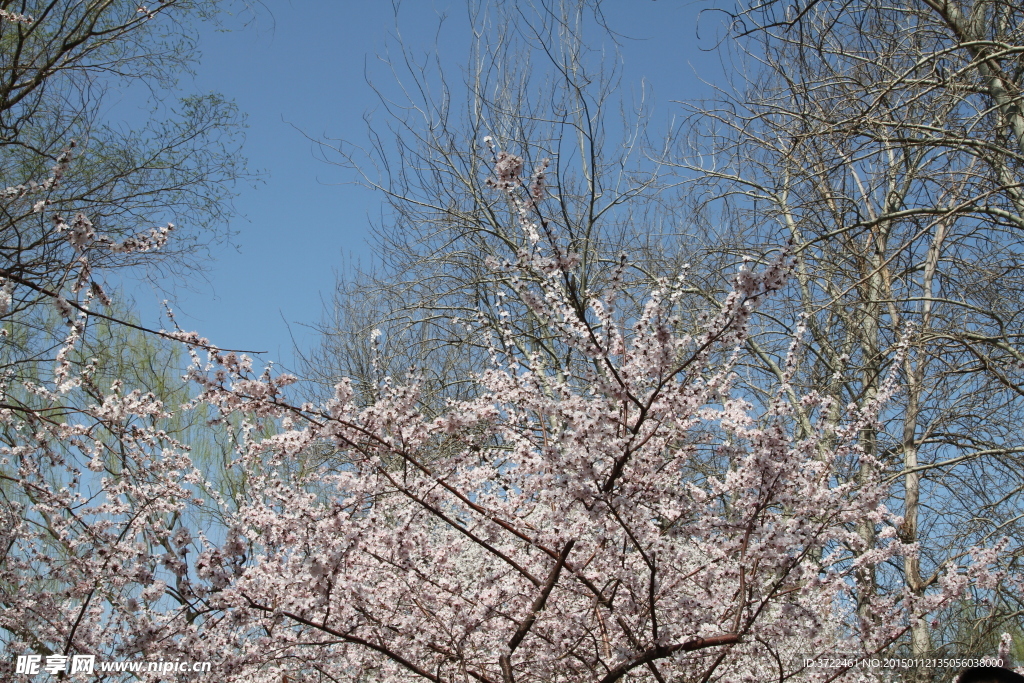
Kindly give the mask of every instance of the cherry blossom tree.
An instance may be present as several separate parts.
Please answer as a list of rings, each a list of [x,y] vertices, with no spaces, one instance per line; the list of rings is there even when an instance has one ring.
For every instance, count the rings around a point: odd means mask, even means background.
[[[540,170],[523,179],[521,159],[499,153],[491,180],[529,244],[512,263],[491,263],[513,283],[509,292],[558,332],[558,343],[589,358],[591,372],[578,380],[553,373],[541,357],[520,353],[510,325],[486,339],[492,362],[474,378],[482,390],[471,400],[451,402],[441,417],[421,413],[417,370],[401,380],[386,378],[367,407],[344,380],[324,405],[291,405],[286,396],[291,377],[254,374],[250,359],[236,353],[194,350],[193,376],[203,389],[194,403],[251,416],[238,445],[237,467],[246,473],[248,498],[226,515],[223,535],[150,527],[137,516],[109,547],[122,558],[118,575],[139,578],[134,588],[125,585],[125,616],[93,614],[90,646],[100,646],[108,627],[123,652],[214,659],[222,680],[454,681],[783,680],[873,679],[877,671],[809,668],[806,657],[887,652],[909,629],[975,582],[993,586],[1010,578],[991,568],[1001,548],[975,549],[969,566],[948,566],[926,595],[866,590],[864,568],[915,553],[898,539],[899,520],[882,503],[890,494],[878,464],[857,440],[899,384],[891,374],[872,404],[838,408],[813,391],[800,401],[814,428],[796,432],[785,374],[769,410],[759,416],[734,388],[737,363],[755,307],[783,284],[790,264],[786,249],[760,273],[744,268],[735,275],[733,291],[693,334],[682,331],[675,311],[684,282],[664,280],[649,296],[640,316],[625,319],[616,312],[615,282],[582,312],[569,295],[576,261],[544,218]],[[160,503],[162,515],[197,503],[182,489]],[[160,538],[160,549],[128,558],[139,534]],[[281,430],[259,439],[251,433],[269,420]],[[877,532],[870,548],[856,529],[868,522]],[[801,353],[797,336],[785,364],[793,371]],[[183,473],[188,466],[172,457],[169,465]]]

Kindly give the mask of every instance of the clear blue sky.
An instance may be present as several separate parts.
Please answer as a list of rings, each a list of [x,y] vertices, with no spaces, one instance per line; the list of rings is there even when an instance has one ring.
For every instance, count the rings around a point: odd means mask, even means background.
[[[211,266],[209,284],[176,293],[180,325],[200,332],[222,347],[268,351],[261,358],[290,366],[294,359],[288,325],[302,348],[315,344],[317,338],[302,325],[319,320],[323,301],[330,301],[336,271],[346,259],[372,260],[368,239],[371,220],[379,215],[381,198],[351,183],[352,173],[318,160],[309,137],[365,141],[366,129],[362,117],[378,103],[364,76],[367,66],[379,81],[388,75],[374,66],[396,24],[391,2],[379,0],[269,0],[253,21],[226,20],[227,32],[208,29],[200,36],[201,57],[195,78],[182,83],[183,90],[197,92],[217,91],[234,100],[249,119],[245,151],[251,169],[263,172],[263,182],[254,188],[242,187],[236,205],[243,217],[235,222],[237,249],[222,249]],[[699,6],[678,0],[606,0],[605,11],[611,27],[634,39],[623,43],[624,87],[636,87],[643,77],[653,86],[661,118],[680,111],[670,100],[695,98],[706,91],[695,74],[712,81],[721,71],[716,54],[698,50],[695,23]],[[464,0],[408,0],[399,7],[398,24],[405,42],[426,51],[435,44],[439,15],[449,14],[443,41],[455,68],[469,47]],[[151,323],[161,296],[138,290],[134,295],[139,309]]]

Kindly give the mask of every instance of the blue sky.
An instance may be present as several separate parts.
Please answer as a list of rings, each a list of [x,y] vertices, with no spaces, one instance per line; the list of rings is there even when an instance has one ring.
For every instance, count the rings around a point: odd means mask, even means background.
[[[391,2],[376,0],[269,0],[254,18],[229,18],[223,23],[227,31],[207,27],[199,37],[201,56],[195,77],[182,82],[183,91],[218,92],[235,101],[249,122],[244,151],[252,170],[262,172],[262,181],[254,187],[242,186],[235,205],[242,216],[232,227],[238,231],[234,247],[221,250],[210,267],[209,282],[175,293],[180,325],[200,332],[222,347],[266,351],[261,357],[290,367],[294,361],[292,338],[304,349],[316,343],[316,336],[304,325],[320,319],[323,301],[329,301],[337,271],[347,259],[368,263],[374,257],[368,240],[371,221],[380,216],[381,197],[352,184],[352,173],[319,159],[312,139],[344,139],[359,143],[367,138],[363,115],[378,105],[365,73],[386,86],[387,77],[375,56],[384,52],[397,24]],[[670,101],[697,97],[708,91],[697,76],[713,81],[721,71],[716,54],[698,49],[696,25],[698,5],[672,0],[606,0],[605,11],[611,27],[632,39],[623,42],[624,88],[636,88],[643,78],[653,87],[660,117],[665,121],[680,109]],[[456,68],[470,47],[464,0],[408,0],[399,7],[397,25],[406,44],[423,51],[433,49],[441,15],[449,15],[440,42],[450,53],[444,56]],[[159,310],[160,293],[140,290],[133,295],[142,313]]]

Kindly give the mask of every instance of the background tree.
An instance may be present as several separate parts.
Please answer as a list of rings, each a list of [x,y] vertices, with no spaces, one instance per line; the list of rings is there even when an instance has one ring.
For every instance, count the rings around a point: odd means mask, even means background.
[[[383,376],[401,377],[411,365],[426,373],[424,400],[438,404],[445,396],[464,397],[464,377],[488,357],[481,333],[504,323],[497,312],[509,306],[523,352],[538,352],[554,370],[578,377],[590,363],[559,343],[549,327],[511,294],[509,278],[487,264],[515,261],[528,243],[518,226],[518,209],[492,188],[509,180],[494,176],[496,153],[522,158],[526,175],[543,168],[534,192],[543,211],[540,236],[561,254],[577,254],[581,267],[564,274],[577,314],[588,314],[588,301],[613,283],[623,289],[620,304],[638,313],[642,295],[659,277],[681,273],[687,257],[678,237],[676,206],[661,199],[673,181],[671,168],[663,164],[660,134],[650,132],[651,93],[642,88],[632,100],[620,90],[621,64],[616,51],[585,36],[605,34],[584,3],[471,3],[468,18],[474,37],[460,81],[451,75],[461,71],[436,55],[421,59],[414,48],[399,42],[384,59],[385,71],[396,80],[395,87],[376,81],[383,117],[369,120],[369,144],[365,148],[348,140],[322,146],[326,160],[355,168],[365,184],[380,191],[386,210],[374,233],[375,260],[367,269],[348,268],[323,322],[323,346],[309,355],[302,374],[320,381],[326,398],[340,377],[351,377],[368,398]],[[368,341],[374,328],[382,331],[379,366],[374,367]]]
[[[4,316],[12,316],[42,300],[69,299],[92,286],[91,270],[155,265],[180,273],[200,265],[202,249],[225,238],[232,184],[245,172],[238,152],[240,121],[233,106],[215,94],[170,101],[175,78],[188,68],[195,51],[189,22],[210,15],[217,3],[165,1],[145,12],[136,2],[44,2],[5,3],[6,18],[0,25],[0,172],[10,186],[1,194],[3,214],[0,270],[5,296]],[[106,90],[150,93],[149,103],[159,113],[134,126],[100,118]],[[175,239],[167,243],[162,232],[149,233],[149,227],[177,220]]]
[[[1006,538],[1006,566],[1015,568],[1022,544],[1021,513],[1021,343],[1024,290],[1020,279],[1024,196],[1021,95],[1024,16],[1016,3],[990,2],[927,2],[878,3],[766,3],[741,7],[726,28],[735,35],[733,82],[721,88],[715,100],[689,106],[693,123],[679,147],[682,167],[697,175],[681,196],[711,235],[724,229],[749,248],[770,249],[784,238],[792,243],[798,264],[789,294],[758,313],[757,332],[748,340],[751,396],[771,397],[764,389],[784,374],[785,339],[798,324],[808,327],[808,351],[793,383],[832,395],[836,406],[871,403],[885,373],[898,366],[904,388],[884,412],[880,426],[862,433],[862,442],[902,485],[896,499],[904,517],[899,538],[920,546],[920,554],[875,575],[878,587],[924,594],[943,566],[957,561],[972,544]],[[919,656],[942,644],[957,652],[976,652],[1001,628],[1019,629],[1022,596],[1003,587],[978,591],[957,618],[942,619],[949,629],[935,632],[922,622],[914,627],[911,648]],[[904,358],[896,356],[896,341],[908,333],[912,342]],[[868,542],[878,530],[864,523],[860,533]],[[791,397],[797,420],[802,413],[795,390]]]

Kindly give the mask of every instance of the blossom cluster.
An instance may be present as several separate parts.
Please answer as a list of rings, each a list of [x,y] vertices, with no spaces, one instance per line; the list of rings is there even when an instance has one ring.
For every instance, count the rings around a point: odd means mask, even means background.
[[[34,21],[33,17],[27,15],[0,9],[0,19],[8,22],[15,23],[30,24]]]

